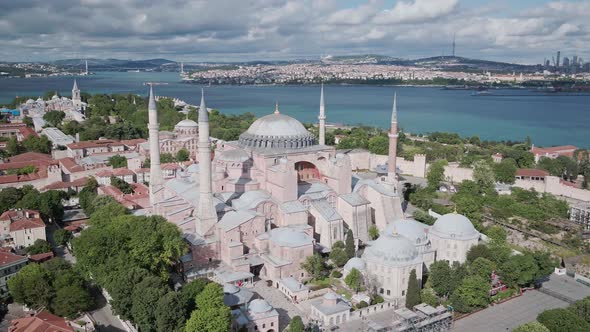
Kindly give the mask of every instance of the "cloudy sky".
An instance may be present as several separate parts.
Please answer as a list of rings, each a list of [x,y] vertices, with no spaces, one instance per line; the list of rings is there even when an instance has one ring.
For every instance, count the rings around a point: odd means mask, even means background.
[[[559,50],[566,56],[579,55],[590,61],[590,1],[494,0],[213,0],[0,0],[0,61],[24,61],[100,57],[142,59],[160,57],[181,61],[233,61],[274,59],[317,58],[323,55],[380,54],[408,58],[450,54],[453,34],[456,34],[457,55],[475,58],[523,63],[540,63],[545,57],[550,58]]]

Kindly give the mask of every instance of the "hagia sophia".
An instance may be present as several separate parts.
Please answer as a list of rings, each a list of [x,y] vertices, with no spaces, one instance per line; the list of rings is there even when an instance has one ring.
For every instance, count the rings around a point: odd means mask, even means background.
[[[369,274],[379,283],[378,292],[387,301],[402,305],[411,270],[416,270],[419,281],[427,274],[429,265],[436,260],[465,262],[467,251],[480,240],[480,234],[466,217],[456,213],[439,216],[434,225],[429,226],[404,216],[396,171],[396,150],[398,135],[397,112],[397,97],[394,98],[389,135],[389,151],[386,175],[380,176],[354,171],[348,153],[325,144],[325,129],[326,111],[322,86],[319,111],[319,134],[317,139],[297,120],[281,112],[277,103],[274,112],[258,119],[235,141],[217,141],[213,147],[209,133],[208,113],[203,93],[198,113],[198,122],[183,120],[175,128],[176,135],[191,144],[191,153],[198,162],[189,166],[178,176],[165,179],[160,162],[163,136],[158,127],[157,109],[152,87],[149,99],[149,151],[151,163],[149,187],[150,205],[148,213],[161,215],[181,229],[185,238],[191,245],[190,252],[182,258],[185,275],[193,277],[205,276],[225,285],[248,286],[256,277],[271,282],[277,288],[287,291],[291,297],[305,299],[303,282],[310,277],[300,264],[313,253],[328,254],[336,241],[344,241],[348,230],[352,230],[357,248],[364,248],[360,257],[354,257],[344,266],[344,274],[355,268],[365,274]],[[374,241],[370,240],[368,230],[374,224],[382,234]]]

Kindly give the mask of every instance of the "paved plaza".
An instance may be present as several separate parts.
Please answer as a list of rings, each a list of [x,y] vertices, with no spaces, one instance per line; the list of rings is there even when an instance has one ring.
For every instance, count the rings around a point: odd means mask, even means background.
[[[480,332],[491,331],[510,331],[518,326],[528,322],[536,320],[537,315],[542,312],[549,309],[562,308],[567,307],[569,303],[535,290],[525,292],[522,296],[497,305],[495,305],[460,320],[455,321],[452,331],[461,332],[469,332],[476,331]]]
[[[301,310],[296,307],[291,301],[286,298],[284,294],[280,292],[277,288],[267,286],[266,281],[256,281],[250,290],[271,304],[279,313],[279,325],[281,330],[285,328],[290,321],[295,316],[300,316],[303,320],[305,324],[306,321],[306,317]]]

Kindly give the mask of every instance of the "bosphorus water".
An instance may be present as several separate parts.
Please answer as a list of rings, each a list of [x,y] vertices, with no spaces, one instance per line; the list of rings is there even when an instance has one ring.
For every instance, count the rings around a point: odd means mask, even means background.
[[[332,85],[325,87],[327,123],[362,124],[387,128],[389,124],[394,90],[398,95],[398,108],[400,125],[406,132],[423,133],[438,131],[456,132],[464,136],[479,135],[482,139],[501,140],[523,140],[530,135],[534,144],[543,146],[569,144],[590,148],[590,95],[569,96],[557,94],[546,95],[524,90],[494,90],[492,95],[472,96],[470,91],[452,90],[442,90],[437,87],[405,87]],[[205,86],[207,105],[228,114],[251,112],[260,117],[274,111],[275,100],[279,102],[281,112],[294,117],[303,122],[317,122],[320,90],[318,86]],[[99,72],[95,75],[77,78],[79,89],[89,93],[132,93],[145,96],[148,92],[144,82],[162,82],[168,84],[155,87],[157,94],[178,98],[193,104],[199,104],[201,86],[181,83],[178,73],[142,72],[138,73],[116,72]],[[50,77],[46,78],[10,78],[0,79],[0,104],[9,102],[16,96],[39,96],[50,90],[56,90],[69,97],[74,77]]]

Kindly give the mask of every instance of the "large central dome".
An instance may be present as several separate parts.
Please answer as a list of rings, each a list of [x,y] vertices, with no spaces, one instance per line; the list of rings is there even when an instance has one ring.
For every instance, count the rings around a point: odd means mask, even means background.
[[[275,113],[257,119],[249,128],[246,132],[240,135],[239,141],[242,146],[256,148],[292,149],[301,148],[313,145],[315,142],[313,135],[297,120],[291,117],[275,111]]]

